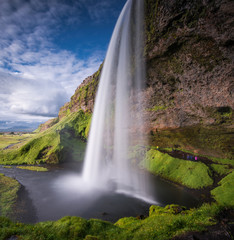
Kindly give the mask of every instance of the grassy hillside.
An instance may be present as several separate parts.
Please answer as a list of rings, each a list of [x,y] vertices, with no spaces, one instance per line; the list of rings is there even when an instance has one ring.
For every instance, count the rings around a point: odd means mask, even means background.
[[[29,142],[17,149],[9,149],[1,150],[0,155],[0,164],[28,164],[51,163],[56,163],[64,161],[74,160],[78,161],[82,161],[83,159],[85,149],[85,145],[84,141],[87,137],[90,123],[91,119],[91,115],[80,110],[80,111],[70,114],[66,116],[59,122],[54,125],[50,128],[43,132],[35,134]]]

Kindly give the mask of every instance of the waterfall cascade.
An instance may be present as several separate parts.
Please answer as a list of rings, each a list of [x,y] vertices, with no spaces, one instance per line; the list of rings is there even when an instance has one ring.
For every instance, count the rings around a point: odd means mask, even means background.
[[[118,191],[137,195],[146,196],[146,186],[149,186],[144,176],[136,170],[136,166],[132,163],[129,156],[132,146],[137,143],[144,144],[142,116],[142,107],[141,92],[144,86],[145,76],[145,70],[143,53],[144,47],[144,0],[128,0],[125,5],[119,17],[112,36],[104,63],[101,75],[97,94],[95,104],[86,153],[82,177],[86,184],[99,187],[106,187],[112,182]]]

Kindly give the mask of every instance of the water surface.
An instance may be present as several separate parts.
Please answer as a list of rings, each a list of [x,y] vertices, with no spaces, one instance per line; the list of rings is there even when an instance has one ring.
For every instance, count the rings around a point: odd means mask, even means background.
[[[96,218],[114,222],[123,217],[144,215],[148,215],[149,206],[153,204],[129,195],[118,193],[113,190],[107,191],[101,188],[97,189],[90,189],[80,181],[80,175],[76,173],[82,168],[79,164],[66,164],[59,166],[55,166],[47,172],[36,172],[27,170],[17,169],[15,166],[10,169],[0,166],[0,172],[19,181],[23,186],[20,192],[20,204],[16,205],[20,208],[16,210],[16,219],[22,222],[28,222],[32,223],[42,221],[53,220],[57,220],[65,216],[78,216],[86,218]],[[198,205],[198,201],[188,192],[157,177],[151,176],[151,183],[154,187],[153,197],[156,204],[162,206],[173,203],[189,207],[193,207]]]

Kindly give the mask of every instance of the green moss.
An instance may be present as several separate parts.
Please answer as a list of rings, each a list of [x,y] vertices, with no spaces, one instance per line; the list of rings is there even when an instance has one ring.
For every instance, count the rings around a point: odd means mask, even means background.
[[[16,202],[17,197],[17,193],[20,187],[20,184],[16,180],[9,177],[7,177],[2,174],[0,174],[0,214],[3,216],[11,216],[14,206],[14,205]]]
[[[85,137],[88,138],[89,133],[92,121],[92,117],[90,115],[90,119],[89,117],[88,123],[85,130]]]
[[[173,205],[166,206],[165,208],[157,206],[152,206],[151,209],[150,216],[143,220],[138,220],[135,218],[128,218],[120,219],[115,225],[127,230],[126,235],[131,239],[156,239],[158,240],[171,239],[175,236],[180,235],[188,231],[201,231],[205,229],[205,227],[210,225],[215,224],[214,218],[219,212],[221,208],[216,205],[210,205],[206,204],[199,208],[200,209],[183,210],[179,213],[174,211],[176,209],[181,209],[181,207]],[[152,214],[152,209],[156,210]],[[123,239],[128,239],[127,237]]]
[[[168,205],[164,207],[161,207],[156,205],[152,205],[150,208],[149,212],[149,216],[154,216],[163,215],[172,214],[187,213],[185,212],[186,208],[184,207],[178,206],[180,205],[170,204],[172,205]]]
[[[146,158],[142,161],[141,165],[151,172],[162,177],[191,188],[197,189],[209,186],[213,184],[213,181],[209,174],[211,174],[209,168],[204,164],[200,162],[195,162],[183,160],[171,157],[167,154],[164,154],[158,151],[154,150],[149,150],[146,154]]]
[[[232,166],[233,168],[234,166],[234,160],[232,159],[225,159],[214,157],[210,157],[212,160],[213,161],[217,163],[223,164],[227,164]]]
[[[21,239],[47,240],[80,239],[96,239],[105,240],[109,239],[124,240],[136,239],[134,240],[149,239],[165,240],[190,231],[200,231],[205,230],[206,227],[216,223],[215,218],[222,210],[222,208],[215,204],[211,205],[205,203],[201,208],[187,210],[175,205],[169,205],[164,208],[156,206],[152,206],[151,209],[158,209],[149,215],[150,216],[142,220],[133,217],[127,218],[123,218],[114,224],[99,220],[93,219],[87,220],[77,217],[66,217],[54,222],[43,222],[32,225],[12,222],[6,218],[0,216],[0,239],[7,239],[13,236],[17,236]],[[182,209],[181,212],[176,212],[175,209]]]
[[[146,43],[145,52],[148,52],[152,47],[154,42],[155,42],[157,35],[157,30],[156,25],[158,20],[157,18],[159,2],[161,1],[157,0],[145,0],[145,19]]]
[[[149,109],[146,110],[148,111],[152,111],[156,112],[159,111],[163,111],[167,109],[169,107],[162,105],[158,106],[154,106],[153,108]]]
[[[210,165],[213,170],[214,171],[220,175],[225,175],[229,173],[231,171],[227,165],[213,164]]]
[[[89,102],[90,101],[94,101],[101,72],[103,65],[104,64],[101,64],[97,72],[92,75],[90,80],[86,82],[86,83],[79,86],[76,90],[74,95],[72,96],[70,101],[69,104],[64,106],[64,108],[61,108],[60,111],[59,115],[63,117],[66,115],[70,114],[68,113],[67,112],[69,108],[71,112],[83,109],[83,106],[80,106],[83,104],[87,106]],[[65,111],[64,109],[65,107]]]
[[[74,124],[73,126],[75,130],[76,134],[76,136],[83,136],[81,137],[85,138],[87,137],[88,129],[86,132],[87,127],[90,126],[91,116],[93,115],[86,113],[82,112],[84,111],[79,111],[79,113],[73,122]]]
[[[76,239],[80,240],[85,239],[109,239],[113,236],[118,238],[118,233],[123,232],[123,231],[110,223],[95,219],[87,220],[77,217],[65,217],[55,222],[42,222],[34,225],[30,225],[10,222],[7,218],[0,217],[0,225],[1,229],[0,234],[0,239],[5,239],[15,235],[19,236],[21,239],[48,240],[55,240]]]
[[[214,107],[210,106],[204,107],[200,105],[197,106],[199,107],[205,112],[207,116],[214,119],[216,124],[220,124],[220,125],[225,123],[226,124],[232,124],[233,118],[233,110],[229,107],[228,106],[224,107]]]
[[[17,168],[25,170],[35,171],[39,172],[43,172],[48,171],[48,169],[44,167],[32,166],[18,166]]]
[[[225,206],[229,206],[234,207],[234,171],[231,172],[231,173],[222,179],[219,183],[220,186],[212,190],[211,193],[215,200],[220,204]]]
[[[68,109],[67,108],[66,115],[68,115],[72,112],[70,111],[72,110]]]

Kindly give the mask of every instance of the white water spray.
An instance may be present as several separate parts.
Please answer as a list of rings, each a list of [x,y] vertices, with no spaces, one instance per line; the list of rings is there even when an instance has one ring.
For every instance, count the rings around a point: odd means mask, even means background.
[[[85,183],[97,187],[105,188],[112,183],[115,185],[117,191],[139,196],[143,197],[147,197],[146,189],[149,185],[143,176],[136,169],[137,167],[131,161],[129,155],[132,146],[137,143],[144,144],[143,134],[142,111],[141,91],[144,84],[145,76],[145,68],[143,59],[144,37],[144,0],[128,0],[123,9],[120,15],[113,33],[104,64],[99,84],[93,115],[86,153],[84,167],[82,177]]]

